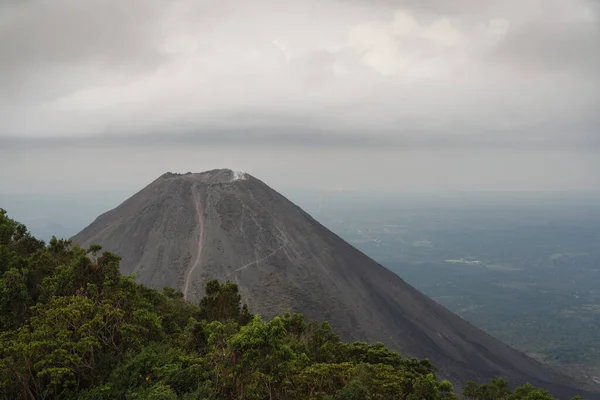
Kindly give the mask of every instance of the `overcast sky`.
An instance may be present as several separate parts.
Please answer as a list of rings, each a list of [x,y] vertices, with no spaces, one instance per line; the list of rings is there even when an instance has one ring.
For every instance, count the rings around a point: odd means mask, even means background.
[[[594,0],[300,0],[176,0],[0,0],[0,193],[16,193],[139,188],[166,171],[183,172],[225,167],[247,171],[275,186],[393,190],[521,190],[600,189],[600,4]]]

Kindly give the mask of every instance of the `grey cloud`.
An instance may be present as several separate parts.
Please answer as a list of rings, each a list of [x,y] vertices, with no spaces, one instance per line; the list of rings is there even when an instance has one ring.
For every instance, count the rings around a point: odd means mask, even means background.
[[[491,55],[491,62],[510,62],[519,67],[533,69],[534,71],[547,70],[567,71],[572,70],[573,73],[585,73],[589,79],[593,79],[593,83],[598,84],[598,76],[600,69],[600,23],[588,21],[589,23],[536,21],[519,28],[509,34],[506,38]]]
[[[600,16],[600,5],[598,0],[585,0],[573,2],[569,0],[552,1],[539,1],[535,0],[521,1],[510,0],[502,1],[458,0],[451,1],[441,0],[373,0],[369,3],[375,6],[393,10],[398,9],[406,9],[428,16],[448,16],[465,20],[475,19],[480,20],[487,18],[509,18],[517,21],[530,19],[543,14],[547,15],[564,11],[564,7],[584,7]],[[361,4],[364,0],[338,0],[343,4]]]
[[[290,65],[292,73],[297,74],[303,83],[304,83],[308,86],[312,86],[326,84],[334,79],[334,68],[336,60],[336,55],[326,51],[316,51],[295,58],[291,61]]]
[[[159,23],[165,8],[156,0],[119,2],[112,0],[83,2],[68,0],[39,0],[14,3],[2,10],[4,14],[0,22],[0,51],[3,58],[2,69],[35,67],[37,63],[70,63],[84,61],[115,64],[154,62],[160,50],[156,46],[161,35]]]
[[[488,128],[486,134],[474,135],[470,131],[474,127],[464,127],[462,134],[455,134],[451,137],[440,132],[426,132],[406,129],[396,134],[383,134],[379,131],[367,132],[348,129],[336,132],[327,131],[317,128],[298,128],[296,124],[264,128],[246,127],[242,130],[222,128],[205,129],[156,131],[133,135],[124,132],[86,137],[21,138],[11,137],[0,138],[0,148],[7,150],[85,148],[129,148],[133,149],[150,148],[178,148],[185,146],[201,148],[206,147],[225,149],[230,148],[263,149],[267,148],[328,149],[357,149],[372,150],[376,149],[399,150],[479,150],[502,149],[512,151],[526,150],[543,151],[547,150],[600,151],[600,135],[577,136],[570,138],[559,136],[552,138],[533,138],[526,136],[516,136],[511,132]]]
[[[503,149],[508,160],[516,150],[551,152],[562,150],[577,154],[585,149],[596,153],[600,147],[600,120],[597,110],[600,99],[600,41],[598,4],[587,0],[516,0],[494,1],[466,0],[312,0],[198,1],[130,0],[34,0],[5,3],[0,12],[0,149],[5,155],[37,149],[40,153],[86,148],[151,150],[214,147],[226,154],[228,150],[297,148],[308,153],[319,151],[395,151],[410,150],[471,151]]]
[[[164,52],[159,48],[161,32],[159,24],[165,9],[159,1],[89,1],[84,2],[68,0],[31,0],[3,5],[0,18],[0,85],[1,89],[0,104],[9,114],[21,112],[19,105],[26,110],[35,108],[35,101],[49,101],[65,93],[78,90],[91,82],[106,84],[122,81],[142,72],[156,68],[166,60]]]

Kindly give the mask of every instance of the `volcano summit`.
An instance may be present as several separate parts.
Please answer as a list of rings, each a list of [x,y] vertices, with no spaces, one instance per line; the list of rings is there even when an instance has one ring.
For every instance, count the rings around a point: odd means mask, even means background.
[[[461,384],[469,379],[479,381],[502,376],[517,384],[527,382],[545,387],[559,396],[572,395],[577,391],[536,361],[500,342],[441,306],[331,232],[298,207],[261,181],[248,174],[222,169],[201,173],[165,174],[114,209],[100,216],[72,239],[85,247],[95,243],[122,256],[122,273],[134,274],[139,282],[161,290],[166,285],[180,289],[187,300],[196,301],[202,296],[205,282],[212,279],[235,281],[251,311],[267,318],[293,311],[303,313],[309,320],[326,320],[345,340],[379,341],[405,355],[429,358],[440,370],[440,376]]]

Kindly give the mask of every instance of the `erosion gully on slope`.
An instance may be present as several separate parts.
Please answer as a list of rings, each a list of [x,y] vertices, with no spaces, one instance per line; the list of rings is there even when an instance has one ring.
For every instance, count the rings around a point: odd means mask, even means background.
[[[201,259],[204,242],[204,217],[202,207],[196,190],[194,190],[194,194],[193,196],[195,204],[197,222],[200,229],[199,241],[198,244],[197,255],[195,261],[189,269],[185,280],[184,291],[184,299],[188,300],[188,294],[189,288],[190,278],[201,263]]]

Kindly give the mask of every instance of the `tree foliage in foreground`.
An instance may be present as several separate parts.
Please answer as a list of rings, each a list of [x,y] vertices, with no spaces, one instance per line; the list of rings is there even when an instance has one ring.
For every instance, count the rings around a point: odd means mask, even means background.
[[[167,287],[161,292],[136,284],[132,278],[119,274],[119,257],[94,245],[87,249],[72,245],[70,241],[53,238],[47,245],[31,236],[25,226],[8,218],[5,211],[0,209],[0,399],[75,399],[92,400],[115,399],[301,399],[356,400],[371,399],[448,400],[457,398],[450,382],[435,379],[435,368],[429,361],[403,357],[379,344],[343,343],[327,324],[307,323],[300,314],[286,315],[267,321],[252,315],[241,301],[237,286],[232,283],[207,282],[205,297],[197,304],[186,303],[181,292]],[[469,382],[464,389],[464,397],[473,400],[553,400],[546,391],[526,385],[511,391],[504,380],[495,380],[489,384],[479,385]]]

